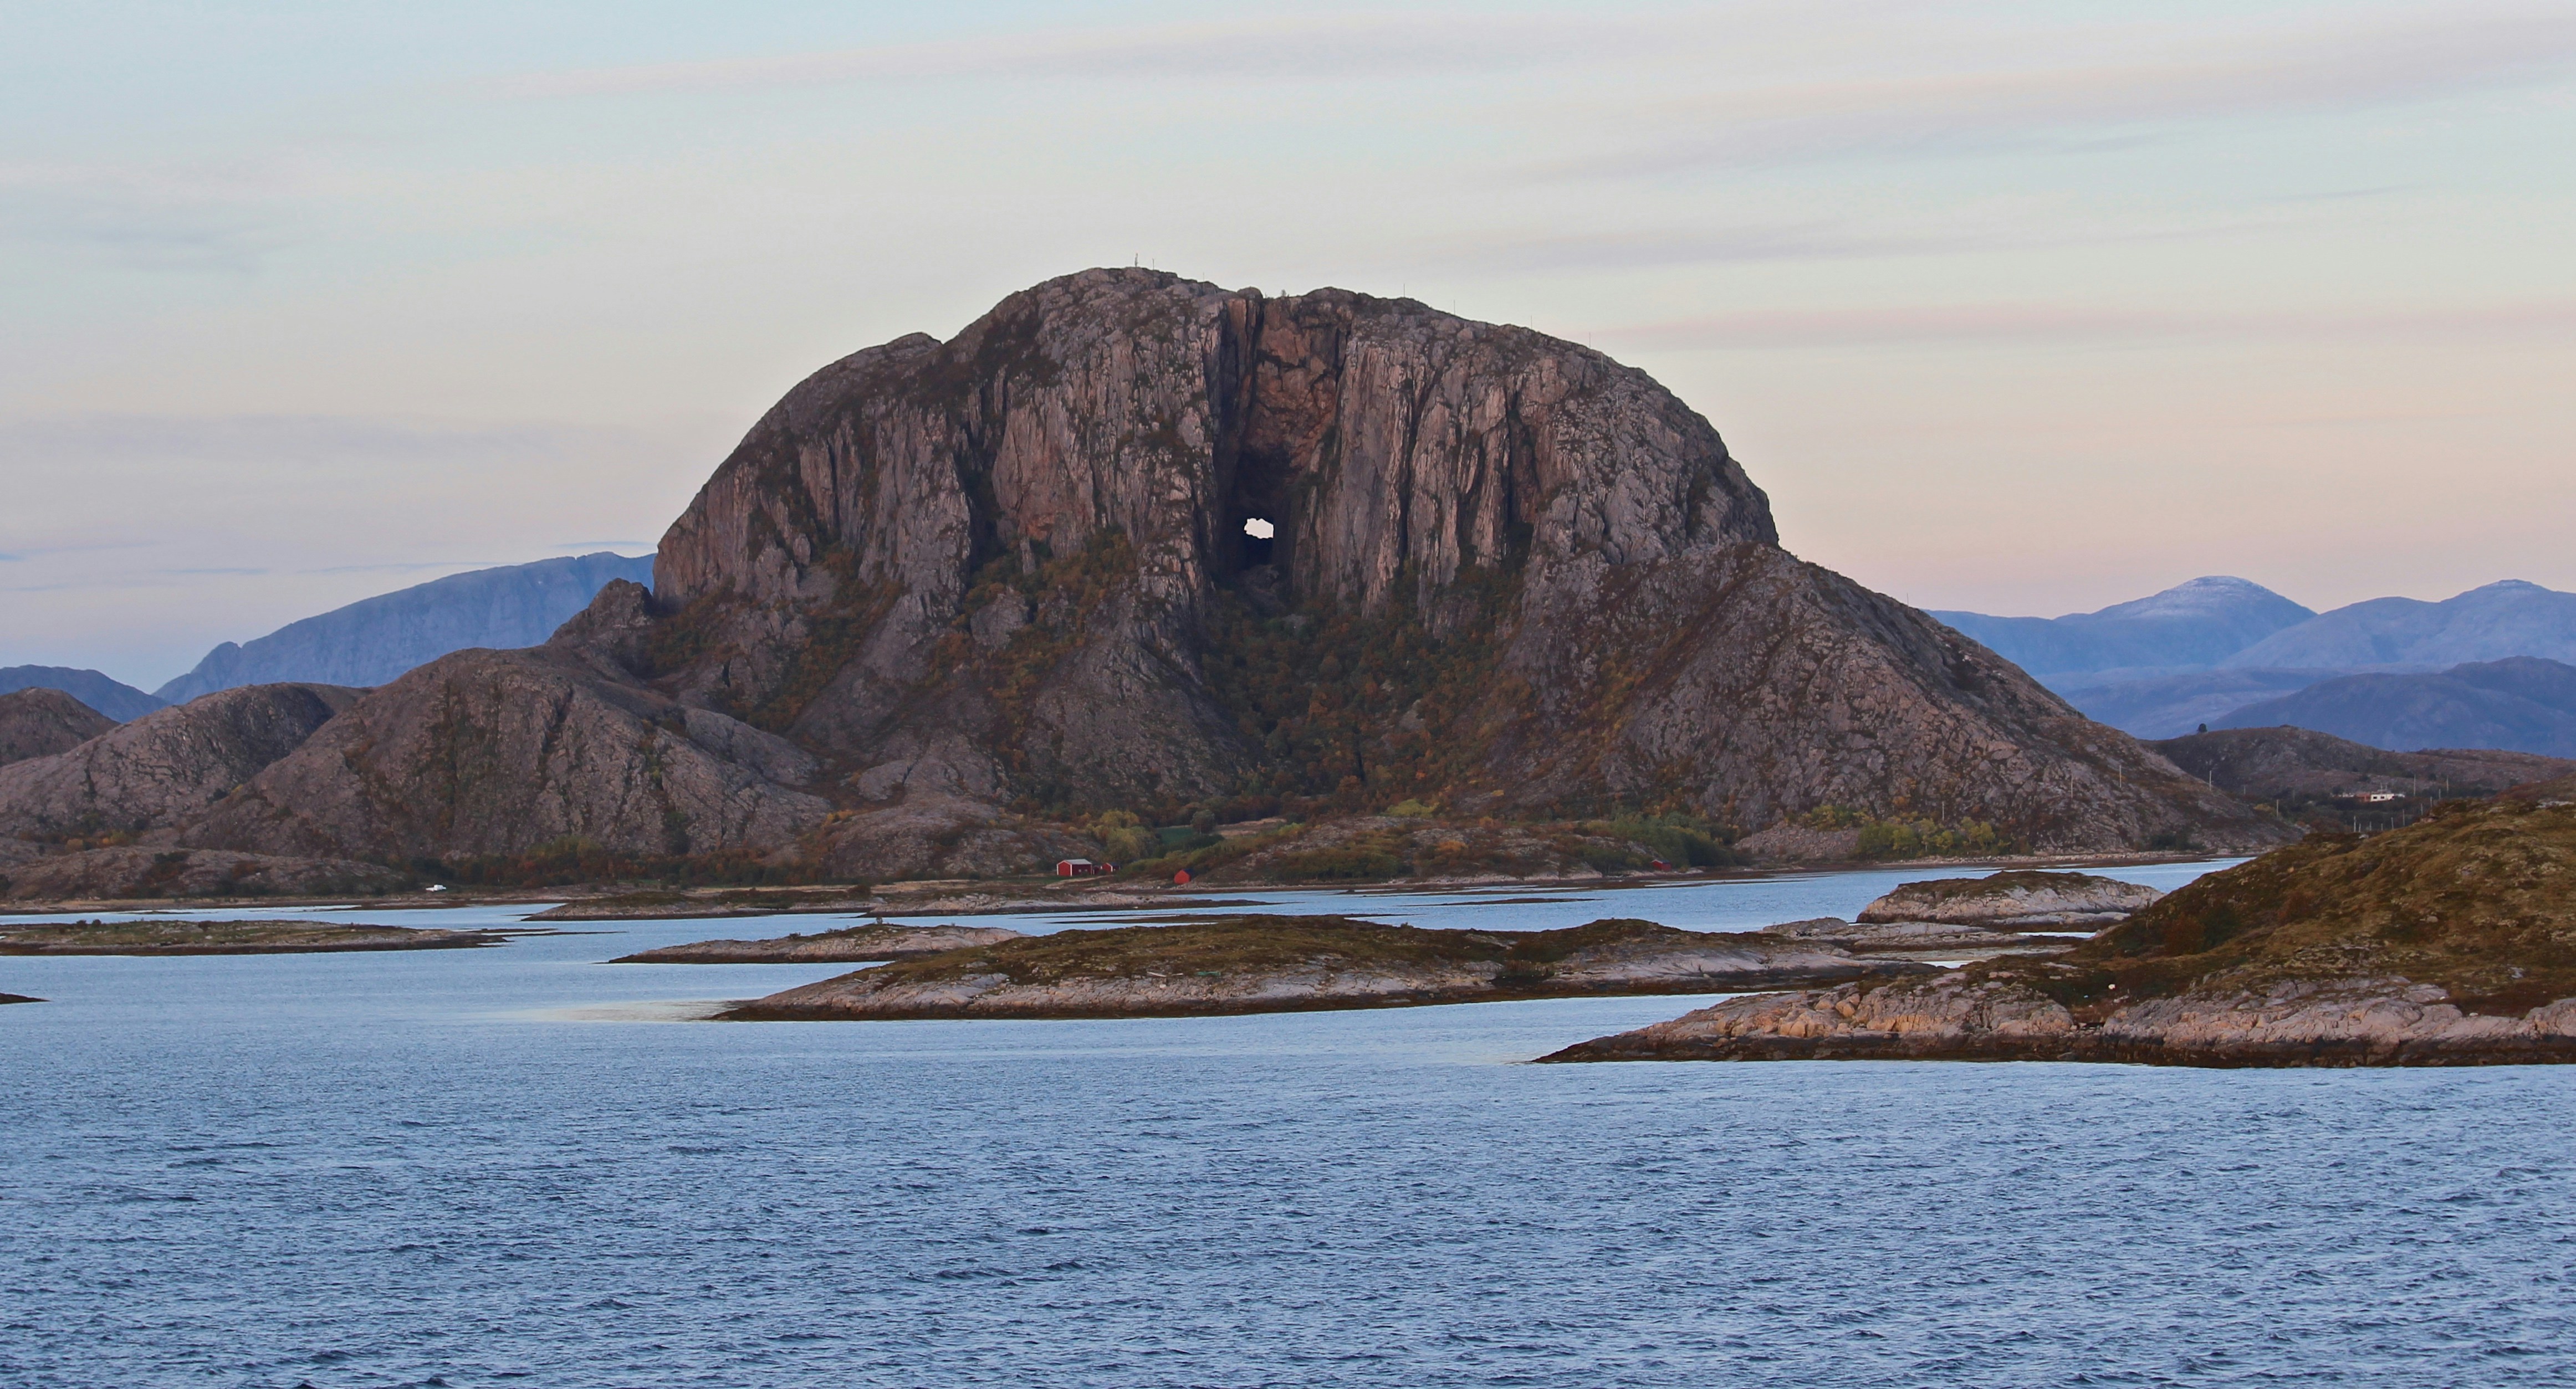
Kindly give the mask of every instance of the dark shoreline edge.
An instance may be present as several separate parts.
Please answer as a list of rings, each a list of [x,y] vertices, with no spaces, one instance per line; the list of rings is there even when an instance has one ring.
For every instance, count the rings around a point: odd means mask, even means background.
[[[1693,987],[1681,980],[1660,980],[1629,987],[1578,986],[1561,989],[1485,988],[1364,997],[1338,997],[1243,1004],[1097,1009],[1033,1008],[1028,1009],[960,1008],[857,1012],[838,1009],[760,1006],[760,1000],[744,1000],[707,1020],[743,1022],[1015,1021],[1217,1017],[1296,1012],[1366,1011],[1397,1008],[1589,998],[1734,996],[1921,973],[1927,967],[1874,965],[1858,969],[1769,972]]]
[[[277,944],[230,946],[175,946],[163,948],[99,947],[38,948],[0,944],[0,956],[19,958],[38,957],[119,957],[142,958],[193,956],[366,953],[497,947],[509,943],[505,937],[477,935],[473,937],[413,942],[376,942],[352,944]]]
[[[507,945],[514,937],[568,934],[544,929],[500,928],[453,930],[354,925],[349,923],[312,923],[309,935],[322,938],[195,942],[180,941],[96,942],[67,941],[60,943],[0,938],[0,957],[21,958],[72,957],[158,958],[163,957],[366,953],[489,948]],[[329,939],[327,932],[396,932],[396,938]],[[260,923],[208,922],[208,926],[272,924]]]
[[[2001,858],[1787,862],[1676,873],[1636,872],[1617,876],[1553,878],[1441,878],[1369,883],[1224,883],[1207,885],[1210,895],[1157,882],[1105,881],[1096,891],[1129,890],[1190,910],[1242,905],[1233,895],[1322,892],[1361,896],[1449,893],[1631,890],[1870,871],[2039,868],[2049,869],[2132,868],[2241,860],[2244,854],[2144,853],[2061,855]],[[487,893],[463,890],[440,894],[410,892],[392,897],[354,897],[350,895],[29,900],[0,904],[0,919],[92,912],[134,913],[335,907],[346,910],[387,911],[519,906],[553,908],[578,906],[583,898],[556,892],[511,889]],[[672,920],[819,914],[870,914],[880,907],[887,916],[1048,914],[1153,909],[1136,903],[1092,903],[1072,895],[1061,901],[1030,901],[964,908],[944,904],[938,895],[923,892],[922,911],[913,911],[900,894],[871,898],[872,907],[795,908],[596,916],[593,920]],[[1055,879],[961,881],[957,894],[1007,891],[1020,883],[1035,888]],[[522,919],[544,919],[548,912],[537,911]],[[596,891],[588,885],[573,885],[575,891]]]
[[[2576,1064],[2576,1039],[2511,1039],[2465,1044],[2415,1040],[2390,1046],[2358,1041],[2326,1041],[2199,1048],[2105,1038],[2061,1037],[2042,1042],[1985,1041],[1912,1046],[1899,1039],[1823,1038],[1732,1038],[1718,1043],[1611,1048],[1613,1037],[1578,1043],[1528,1064],[1572,1064],[1653,1061],[1677,1062],[1887,1061],[2127,1064],[2208,1069],[2335,1069],[2546,1064]]]

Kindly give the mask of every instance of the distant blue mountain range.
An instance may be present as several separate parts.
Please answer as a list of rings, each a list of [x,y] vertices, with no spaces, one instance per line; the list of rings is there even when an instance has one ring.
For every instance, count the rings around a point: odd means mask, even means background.
[[[180,704],[209,692],[246,685],[295,681],[361,687],[378,685],[450,652],[470,648],[512,649],[540,644],[615,578],[650,584],[653,559],[602,552],[461,573],[361,601],[293,623],[247,643],[218,645],[193,669],[155,692],[164,701]]]
[[[2434,746],[2489,747],[2561,754],[2549,721],[2527,709],[2507,712],[2477,681],[2507,677],[2461,670],[2524,658],[2576,664],[2576,596],[2523,581],[2500,581],[2436,603],[2399,597],[2371,600],[2319,614],[2245,579],[2200,578],[2145,599],[2058,618],[2012,618],[1962,612],[1932,614],[2021,666],[2090,716],[2149,740],[2178,736],[2198,728],[2294,724],[2397,750]],[[2407,742],[2440,729],[2466,742]],[[2336,689],[2311,701],[2301,695],[2334,681]],[[2346,685],[2345,678],[2366,675],[2391,679]]]
[[[2282,697],[2251,704],[2209,724],[2214,729],[2291,725],[2390,750],[2492,748],[2576,758],[2576,666],[2542,658],[2520,657],[2501,661],[2463,664],[2444,672],[2425,674],[2358,674],[2327,680]]]
[[[2198,578],[2151,596],[2090,612],[2053,618],[1999,617],[1958,611],[1934,611],[1933,616],[2007,658],[2052,686],[2067,676],[2097,677],[2113,671],[2137,678],[2212,667],[2268,638],[2317,618],[2316,612],[2248,580],[2222,576]]]
[[[0,695],[28,688],[46,688],[64,691],[99,713],[123,723],[166,706],[160,698],[115,680],[96,670],[63,667],[23,665],[0,668]]]

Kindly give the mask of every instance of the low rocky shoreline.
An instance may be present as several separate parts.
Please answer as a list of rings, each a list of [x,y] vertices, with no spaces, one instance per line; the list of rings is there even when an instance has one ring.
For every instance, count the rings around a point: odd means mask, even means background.
[[[2453,1065],[2576,1062],[2576,807],[2510,802],[2446,807],[2413,827],[2369,838],[2324,834],[2190,884],[2057,958],[1993,958],[1934,978],[1874,981],[1728,1000],[1665,1023],[1568,1047],[1542,1061],[1856,1059],[2110,1061],[2223,1067]]]
[[[121,956],[226,955],[480,948],[506,944],[510,936],[532,932],[460,931],[297,921],[205,921],[151,919],[127,922],[92,921],[0,928],[0,955],[35,956],[117,955]]]
[[[1932,971],[1929,966],[1864,960],[1838,948],[1749,934],[1695,933],[1619,918],[1567,930],[1519,933],[1423,929],[1320,916],[1243,916],[1166,926],[1059,932],[882,966],[746,1002],[721,1015],[730,1020],[1152,1017],[1362,1008],[1612,994],[1713,993]]]
[[[869,925],[807,935],[799,934],[763,940],[711,940],[658,948],[624,956],[608,963],[699,964],[766,963],[852,963],[908,960],[1024,938],[1019,932],[997,927],[909,927]]]

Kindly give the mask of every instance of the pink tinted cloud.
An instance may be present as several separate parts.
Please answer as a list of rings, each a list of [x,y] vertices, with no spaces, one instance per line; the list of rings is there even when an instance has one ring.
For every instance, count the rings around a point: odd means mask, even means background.
[[[2261,310],[2241,312],[2160,311],[2113,307],[2013,304],[1752,310],[1603,328],[1587,336],[1593,340],[1666,349],[1842,348],[1941,342],[2047,343],[2118,342],[2190,338],[2221,340],[2327,337],[2532,337],[2576,339],[2576,302],[2386,311]]]
[[[1553,176],[1646,176],[1702,167],[1735,167],[1870,155],[1915,154],[2051,143],[2158,123],[2400,104],[2565,80],[2576,67],[2576,11],[2559,8],[2494,12],[2448,9],[2427,17],[2357,29],[2345,24],[2258,36],[2207,35],[2192,47],[2130,62],[2057,63],[1879,81],[1823,82],[1724,92],[1663,108],[1645,123],[1663,127],[1643,138],[1607,139],[1595,153],[1558,160],[1536,171]]]

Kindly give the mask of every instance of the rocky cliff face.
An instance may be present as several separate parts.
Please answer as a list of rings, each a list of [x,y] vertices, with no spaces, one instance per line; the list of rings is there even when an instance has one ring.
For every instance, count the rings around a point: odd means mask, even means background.
[[[1474,812],[1572,811],[1615,803],[1683,806],[1754,828],[1825,803],[1998,824],[2039,846],[2108,846],[2196,828],[2205,840],[2263,839],[2251,817],[2114,731],[2090,724],[2008,665],[1929,618],[1780,552],[1766,501],[1706,422],[1646,377],[1579,346],[1337,290],[1277,299],[1136,270],[1087,272],[1013,296],[947,344],[916,336],[851,356],[803,383],[753,429],[663,541],[653,675],[685,703],[728,711],[810,747],[863,804],[918,793],[1079,806],[1197,802],[1266,787],[1366,801],[1437,797]],[[1276,527],[1267,544],[1243,534],[1249,517]]]
[[[732,709],[850,764],[866,787],[917,787],[992,798],[1035,787],[1087,790],[1104,801],[1231,795],[1264,760],[1235,716],[1211,698],[1203,662],[1219,586],[1248,586],[1257,604],[1420,609],[1435,631],[1479,615],[1448,599],[1462,573],[1512,571],[1596,553],[1620,564],[1774,536],[1767,505],[1706,423],[1641,374],[1573,345],[1338,291],[1274,300],[1145,271],[1090,271],[1014,296],[945,345],[917,336],[854,355],[803,383],[758,424],[665,537],[656,571],[657,598],[681,615],[666,652],[684,700]],[[1276,527],[1266,546],[1243,533],[1256,516]]]
[[[629,855],[747,853],[859,877],[1015,871],[1094,847],[1042,820],[1115,807],[1164,814],[1244,796],[1306,796],[1347,812],[1426,800],[1453,818],[1684,809],[1754,830],[1820,806],[1948,824],[1985,821],[2037,848],[2113,848],[2184,833],[2219,848],[2280,833],[2117,732],[2087,722],[2005,662],[1921,614],[1778,550],[1768,504],[1707,422],[1644,375],[1577,345],[1334,289],[1278,299],[1141,270],[1099,270],[1016,293],[946,344],[916,335],[852,355],[797,386],[749,432],[662,541],[653,592],[615,581],[541,649],[452,653],[250,757],[161,758],[149,794],[107,795],[83,780],[0,782],[0,825],[128,824],[191,847],[290,855],[453,859],[573,841]]]
[[[63,752],[115,728],[118,722],[92,709],[65,692],[47,688],[31,688],[0,694],[0,766]]]
[[[194,819],[274,762],[292,752],[363,692],[339,687],[293,684],[244,687],[152,713],[64,752],[0,767],[0,836],[43,839],[166,831]]]

